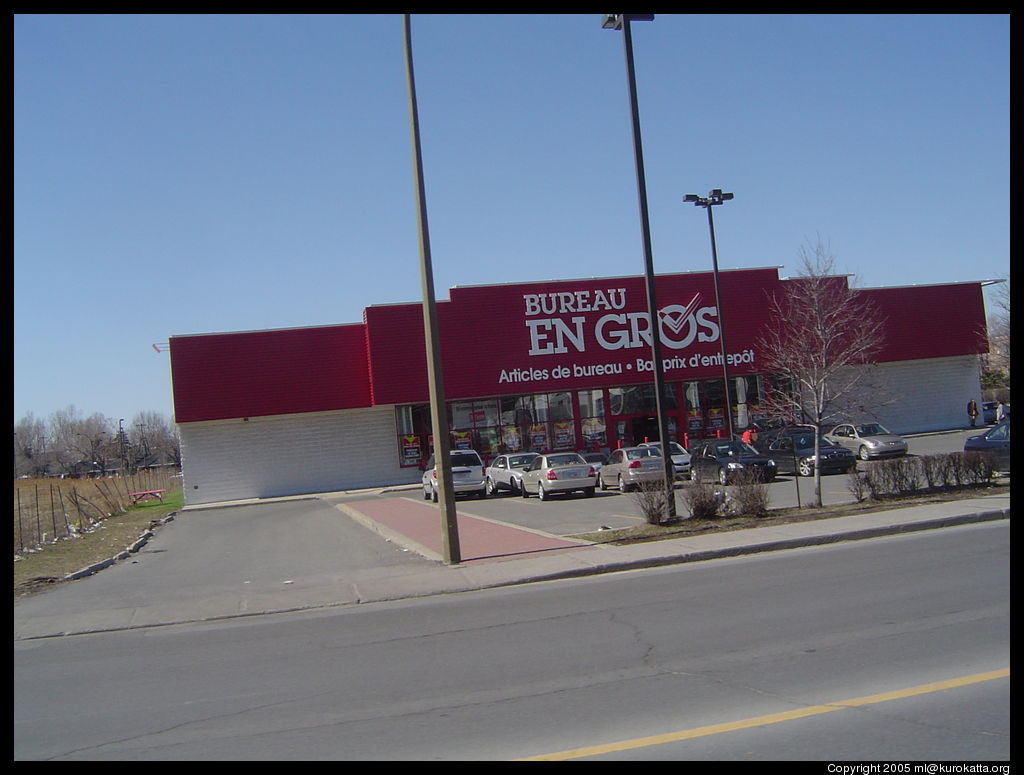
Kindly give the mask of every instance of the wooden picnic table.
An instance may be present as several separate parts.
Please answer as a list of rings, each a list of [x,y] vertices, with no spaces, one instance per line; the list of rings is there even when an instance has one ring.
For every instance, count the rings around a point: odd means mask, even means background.
[[[151,490],[129,493],[129,496],[133,505],[135,505],[142,501],[149,500],[155,500],[162,501],[163,497],[163,494],[168,491],[165,489],[159,489],[155,490]]]

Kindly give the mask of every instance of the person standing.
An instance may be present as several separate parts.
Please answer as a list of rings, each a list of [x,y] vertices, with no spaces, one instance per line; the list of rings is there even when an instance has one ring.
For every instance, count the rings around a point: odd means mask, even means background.
[[[978,413],[978,407],[976,402],[972,397],[967,404],[967,413],[970,419],[971,427],[975,427]]]

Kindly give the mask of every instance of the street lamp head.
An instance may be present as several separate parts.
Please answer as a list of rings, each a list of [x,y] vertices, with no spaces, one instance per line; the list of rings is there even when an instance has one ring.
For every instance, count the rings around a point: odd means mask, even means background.
[[[720,189],[712,189],[706,198],[693,194],[689,194],[685,195],[683,201],[686,203],[692,203],[696,206],[709,207],[713,205],[718,205],[725,201],[731,200],[734,196],[732,193],[724,192]]]
[[[635,14],[603,14],[602,29],[610,29],[621,30],[625,21],[653,21],[656,14]]]

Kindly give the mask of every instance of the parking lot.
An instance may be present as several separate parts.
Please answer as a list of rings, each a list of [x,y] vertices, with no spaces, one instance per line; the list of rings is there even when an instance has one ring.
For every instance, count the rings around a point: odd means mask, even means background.
[[[534,497],[524,499],[516,493],[505,492],[482,500],[476,498],[458,499],[457,506],[459,513],[505,522],[558,535],[575,535],[592,532],[605,528],[622,528],[645,523],[640,505],[633,493],[622,493],[610,488],[606,491],[598,490],[594,497],[586,497],[578,493],[542,501]],[[965,438],[983,433],[989,425],[970,429],[906,436],[911,456],[962,451]],[[770,508],[795,507],[799,503],[806,504],[813,493],[814,479],[781,474],[770,486]],[[848,477],[844,473],[822,476],[822,497],[824,505],[849,503],[855,500],[848,488]],[[422,490],[416,486],[388,493],[382,497],[401,497],[422,500]],[[682,490],[691,484],[687,481],[676,482],[678,514],[686,515],[686,508],[681,496]]]

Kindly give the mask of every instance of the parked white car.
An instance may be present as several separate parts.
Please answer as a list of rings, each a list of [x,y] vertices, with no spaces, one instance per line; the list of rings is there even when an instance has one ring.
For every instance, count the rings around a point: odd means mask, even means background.
[[[486,487],[488,495],[495,495],[501,490],[521,491],[522,476],[525,469],[538,457],[538,453],[526,452],[527,453],[503,454],[492,460],[485,473]]]
[[[483,461],[475,450],[450,450],[450,457],[452,470],[453,488],[455,495],[476,495],[480,498],[485,498],[487,494]],[[433,454],[428,461],[422,476],[423,495],[425,500],[438,501],[438,475]]]
[[[547,500],[553,493],[567,493],[579,490],[589,497],[594,495],[597,481],[597,473],[594,467],[583,459],[577,452],[540,454],[522,474],[521,497],[528,498],[531,493],[536,493],[541,500]]]

